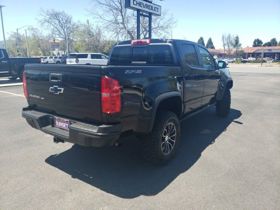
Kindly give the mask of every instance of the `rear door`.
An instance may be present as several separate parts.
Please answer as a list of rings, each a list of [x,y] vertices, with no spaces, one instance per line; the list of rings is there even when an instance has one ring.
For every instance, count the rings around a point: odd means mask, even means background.
[[[88,65],[92,63],[91,62],[90,55],[85,53],[86,54],[77,54],[77,57],[75,62],[78,64],[81,64],[86,65],[84,64]]]
[[[201,107],[202,105],[203,87],[204,83],[203,78],[204,69],[200,66],[199,59],[197,54],[196,47],[192,44],[187,42],[183,42],[178,45],[181,63],[183,69],[184,79],[184,97],[185,113],[187,113],[195,110]]]
[[[203,97],[202,101],[203,105],[209,104],[214,98],[216,94],[218,87],[218,83],[220,78],[220,74],[218,68],[215,61],[213,57],[205,48],[198,46],[199,57],[203,71],[204,82],[203,93]]]
[[[66,64],[76,64],[77,54],[72,53],[70,54],[69,55],[66,59]]]

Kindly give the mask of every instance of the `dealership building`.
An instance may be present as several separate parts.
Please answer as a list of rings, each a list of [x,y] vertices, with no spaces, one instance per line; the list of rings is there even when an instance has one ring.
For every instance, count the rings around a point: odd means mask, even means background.
[[[269,46],[265,47],[261,46],[263,47],[246,47],[240,50],[239,51],[243,58],[246,59],[250,57],[259,58],[271,58],[275,60],[280,60],[280,46]],[[219,49],[209,49],[209,50],[212,54],[217,56],[220,57],[235,57],[235,51],[233,48],[229,54],[227,50]]]
[[[249,47],[243,48],[243,53],[244,51],[243,58],[255,57],[253,58],[267,58],[267,57],[271,58],[275,60],[280,60],[280,46],[269,46],[267,47]]]

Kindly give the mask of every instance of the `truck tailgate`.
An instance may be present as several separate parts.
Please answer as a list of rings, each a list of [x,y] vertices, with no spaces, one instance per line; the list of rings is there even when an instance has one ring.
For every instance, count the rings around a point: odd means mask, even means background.
[[[41,110],[45,112],[67,118],[74,119],[86,122],[93,122],[95,123],[102,122],[101,104],[100,85],[100,80],[102,67],[94,66],[85,66],[77,65],[73,66],[67,65],[31,65],[26,65],[25,69],[26,75],[28,95],[28,104],[37,110]]]

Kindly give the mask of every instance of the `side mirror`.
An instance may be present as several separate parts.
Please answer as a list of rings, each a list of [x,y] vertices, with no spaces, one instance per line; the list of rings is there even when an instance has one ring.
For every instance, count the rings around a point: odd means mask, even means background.
[[[228,64],[224,61],[220,61],[222,60],[218,61],[218,65],[219,69],[221,69],[226,68]]]

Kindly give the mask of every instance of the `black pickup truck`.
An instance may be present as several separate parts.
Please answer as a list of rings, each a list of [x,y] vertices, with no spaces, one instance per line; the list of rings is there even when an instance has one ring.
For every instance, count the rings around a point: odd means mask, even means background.
[[[9,58],[9,56],[6,50],[7,49],[0,49],[0,77],[5,77],[9,76],[11,80],[17,79],[18,78],[22,78],[22,74],[24,69],[24,65],[28,63],[40,63],[40,58]]]
[[[212,105],[216,106],[217,116],[226,117],[230,111],[231,98],[230,89],[234,86],[225,62],[216,62],[205,48],[193,42],[181,40],[153,40],[135,40],[122,42],[112,48],[108,66],[56,65],[27,65],[23,77],[24,92],[28,102],[28,107],[23,108],[22,115],[32,127],[54,136],[54,142],[70,142],[81,145],[99,147],[117,144],[120,136],[129,132],[137,134],[143,141],[144,156],[152,162],[161,163],[170,159],[175,153],[179,145],[180,137],[180,121]]]

